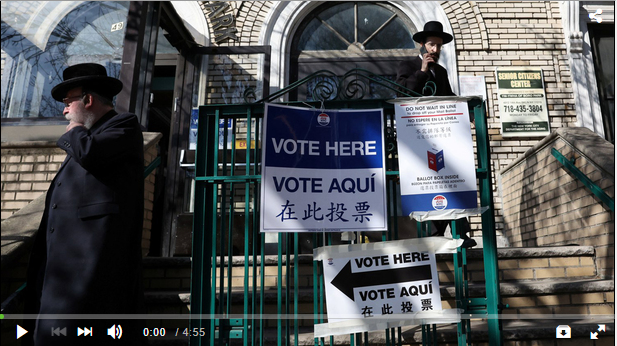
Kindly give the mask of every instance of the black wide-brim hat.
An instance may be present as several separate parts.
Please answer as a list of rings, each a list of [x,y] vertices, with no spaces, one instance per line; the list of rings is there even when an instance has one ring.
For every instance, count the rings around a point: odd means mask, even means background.
[[[79,87],[84,87],[110,99],[110,100],[122,90],[123,86],[122,82],[115,78],[108,76],[105,67],[99,64],[93,63],[84,63],[71,66],[65,69],[63,73],[63,77],[64,81],[53,87],[51,92],[52,96],[55,100],[60,101],[64,98],[69,90]]]
[[[439,37],[443,39],[443,44],[447,44],[453,40],[453,36],[443,31],[443,26],[440,22],[436,21],[428,21],[424,26],[424,30],[417,33],[413,35],[413,40],[420,43],[426,42],[426,38],[431,36],[435,37]]]

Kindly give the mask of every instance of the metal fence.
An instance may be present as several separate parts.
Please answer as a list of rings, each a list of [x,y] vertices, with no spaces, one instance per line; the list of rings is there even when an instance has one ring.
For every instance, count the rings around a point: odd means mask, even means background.
[[[296,345],[307,342],[302,335],[311,332],[311,325],[326,322],[324,281],[320,262],[311,260],[312,248],[346,242],[337,234],[277,234],[274,240],[267,239],[259,229],[261,166],[261,140],[264,103],[200,106],[195,178],[195,205],[193,237],[191,303],[191,345],[224,345],[237,343],[244,345]],[[479,98],[468,101],[470,112],[474,117],[477,166],[476,173],[479,183],[480,205],[489,209],[482,214],[482,230],[486,291],[487,297],[470,299],[466,271],[466,249],[459,249],[453,257],[457,307],[463,311],[462,316],[487,317],[490,345],[501,345],[501,326],[497,316],[500,309],[499,282],[497,274],[497,256],[490,159],[485,107]],[[383,100],[332,100],[323,102],[288,102],[283,104],[328,109],[360,109],[383,108],[385,123],[388,213],[388,231],[357,234],[359,240],[369,236],[372,242],[401,239],[412,236],[430,235],[428,223],[417,223],[417,235],[401,232],[397,215],[399,190],[394,105]],[[469,342],[470,320],[464,317],[458,325],[458,345],[465,345]],[[401,342],[401,328],[383,331],[386,344],[398,346]],[[435,325],[424,325],[423,330],[423,345],[437,344]],[[368,333],[348,335],[350,345],[369,345]],[[301,287],[300,279],[303,268],[310,268],[313,277],[308,286]],[[265,274],[269,262],[276,266],[276,280],[270,282]],[[334,344],[334,338],[313,338],[314,345]],[[312,300],[312,312],[307,312],[304,302]],[[454,220],[451,224],[453,236],[458,239]]]

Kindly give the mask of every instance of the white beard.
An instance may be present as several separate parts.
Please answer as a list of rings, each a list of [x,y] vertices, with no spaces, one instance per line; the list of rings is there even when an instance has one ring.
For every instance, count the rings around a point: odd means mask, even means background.
[[[93,115],[94,114],[88,113],[85,120],[84,125],[87,129],[91,129],[95,122],[95,116]]]
[[[75,113],[68,113],[65,117],[66,119],[70,121],[74,121],[83,123],[86,128],[89,129],[94,125],[96,118],[96,116],[91,112],[90,112],[83,110],[80,115],[76,115]]]

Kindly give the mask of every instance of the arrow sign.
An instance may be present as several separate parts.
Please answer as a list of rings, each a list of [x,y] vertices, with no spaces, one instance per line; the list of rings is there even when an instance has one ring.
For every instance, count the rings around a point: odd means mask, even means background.
[[[350,260],[347,263],[331,282],[331,284],[345,294],[353,301],[355,301],[353,292],[354,288],[392,284],[415,281],[428,280],[432,279],[431,270],[430,265],[424,265],[382,270],[353,273]]]
[[[21,337],[27,333],[28,333],[28,331],[19,325],[16,326],[17,339],[21,338]]]

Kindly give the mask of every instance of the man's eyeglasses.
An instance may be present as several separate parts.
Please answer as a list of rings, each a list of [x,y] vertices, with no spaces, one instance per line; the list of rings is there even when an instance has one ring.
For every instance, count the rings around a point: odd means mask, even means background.
[[[68,108],[73,101],[83,97],[86,94],[81,94],[81,95],[64,98],[63,97],[62,101],[65,105]]]

